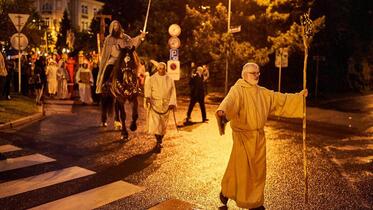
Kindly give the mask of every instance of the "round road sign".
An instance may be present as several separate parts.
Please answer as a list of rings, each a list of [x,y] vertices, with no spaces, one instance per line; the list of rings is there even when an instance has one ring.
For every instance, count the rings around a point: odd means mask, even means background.
[[[16,33],[13,35],[12,36],[10,40],[12,47],[17,50],[24,50],[28,45],[28,40],[26,36],[22,33]]]

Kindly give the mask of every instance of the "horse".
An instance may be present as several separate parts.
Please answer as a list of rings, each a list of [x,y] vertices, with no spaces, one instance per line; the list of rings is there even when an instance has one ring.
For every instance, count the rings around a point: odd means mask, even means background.
[[[125,123],[126,119],[125,105],[126,101],[130,102],[132,110],[132,120],[130,126],[130,131],[134,131],[138,128],[136,122],[138,118],[138,103],[137,96],[142,92],[140,87],[139,78],[138,80],[137,70],[139,66],[139,60],[134,48],[125,47],[120,49],[120,53],[116,62],[110,74],[110,78],[104,83],[103,87],[103,91],[107,97],[111,97],[111,102],[116,101],[116,108],[119,109],[119,116],[122,123],[121,140],[128,141],[128,134]]]

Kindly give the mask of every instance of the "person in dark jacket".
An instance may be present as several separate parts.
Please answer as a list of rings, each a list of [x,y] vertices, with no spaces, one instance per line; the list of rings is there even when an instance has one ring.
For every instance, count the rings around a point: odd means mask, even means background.
[[[204,84],[203,67],[199,66],[198,68],[197,66],[197,72],[193,73],[189,83],[190,87],[190,102],[189,107],[187,113],[186,122],[184,123],[190,123],[191,114],[195,104],[198,102],[199,103],[202,115],[202,122],[207,122],[208,120],[206,116],[206,112],[204,100],[205,94],[204,88]]]
[[[46,82],[45,65],[45,58],[41,56],[35,63],[34,76],[35,85],[36,99],[35,97],[36,103],[37,105],[41,105],[41,100],[43,93],[44,87]]]

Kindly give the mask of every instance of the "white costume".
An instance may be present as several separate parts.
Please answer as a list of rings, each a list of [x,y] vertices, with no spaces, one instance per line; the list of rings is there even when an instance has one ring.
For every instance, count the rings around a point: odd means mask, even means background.
[[[174,82],[171,77],[167,75],[161,76],[156,72],[155,74],[145,81],[145,97],[150,98],[151,104],[148,108],[147,121],[147,129],[149,134],[164,135],[166,132],[170,110],[168,111],[170,105],[176,106],[177,103],[176,98],[176,90]]]
[[[55,61],[51,61],[51,63],[47,66],[46,71],[47,78],[48,84],[48,93],[51,94],[56,94],[57,92],[58,85],[57,80],[57,76],[58,66],[56,62]]]
[[[91,94],[91,87],[93,84],[93,76],[91,71],[89,68],[85,68],[81,67],[76,74],[76,82],[77,82],[79,86],[79,90],[80,100],[84,103],[90,104],[94,102],[93,101]],[[86,81],[82,81],[81,74],[89,74],[89,82]]]

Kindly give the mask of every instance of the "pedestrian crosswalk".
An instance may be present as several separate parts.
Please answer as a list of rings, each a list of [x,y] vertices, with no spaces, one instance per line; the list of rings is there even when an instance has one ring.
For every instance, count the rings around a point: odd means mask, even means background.
[[[107,185],[102,186],[97,188],[73,195],[48,203],[41,205],[31,209],[32,210],[48,210],[71,209],[93,209],[104,205],[136,193],[142,191],[144,188],[133,185],[123,181],[118,181]]]
[[[37,205],[27,207],[27,208],[38,209],[78,209],[82,210],[87,209],[93,209],[110,203],[117,200],[122,199],[139,192],[143,191],[145,188],[122,181],[116,181],[105,185],[64,197],[53,201],[41,203]],[[77,166],[69,167],[47,172],[32,176],[4,182],[0,182],[0,201],[15,196],[28,193],[47,188],[47,187],[62,184],[71,181],[76,181],[77,179],[97,174],[96,172]],[[0,161],[0,174],[13,170],[19,170],[23,168],[56,161],[55,159],[39,154],[32,154]],[[0,145],[0,152],[5,153],[22,150],[21,148],[11,145]],[[10,207],[3,209],[18,209],[17,205]],[[50,196],[53,197],[53,195],[48,195],[46,199]]]
[[[1,153],[10,152],[21,150],[21,148],[11,145],[7,144],[8,145],[1,145],[0,147],[0,151]]]
[[[54,171],[49,172],[38,175],[7,182],[0,184],[0,198],[2,198],[14,195],[49,186],[67,181],[90,175],[95,173],[95,172],[85,169],[78,167],[70,167],[65,169]]]
[[[40,164],[45,163],[51,162],[55,161],[55,159],[47,157],[43,155],[39,154],[32,154],[34,155],[30,155],[14,158],[10,158],[5,161],[1,161],[0,164],[0,172],[17,169]]]
[[[102,185],[89,190],[68,193],[62,197],[53,195],[55,192],[49,187],[63,185],[68,182],[79,183],[79,179],[90,176],[95,176],[97,172],[77,166],[71,166],[62,169],[43,172],[35,175],[7,181],[0,179],[0,203],[1,209],[22,209],[27,208],[35,210],[42,210],[46,209],[50,210],[57,209],[85,210],[98,208],[118,200],[123,199],[145,190],[144,187],[134,185],[121,180]],[[53,162],[57,162],[58,160],[39,154],[32,154],[0,161],[0,178],[2,173],[15,172],[27,167],[34,167],[43,164]],[[192,204],[177,199],[163,201],[150,209],[195,209]],[[43,191],[45,196],[39,201],[29,204],[27,202],[17,201],[18,198],[21,197],[27,200],[32,200],[38,190]],[[22,150],[23,149],[9,144],[7,145],[0,145],[0,152],[7,154],[8,153]],[[8,199],[18,197],[8,206],[6,206]]]

